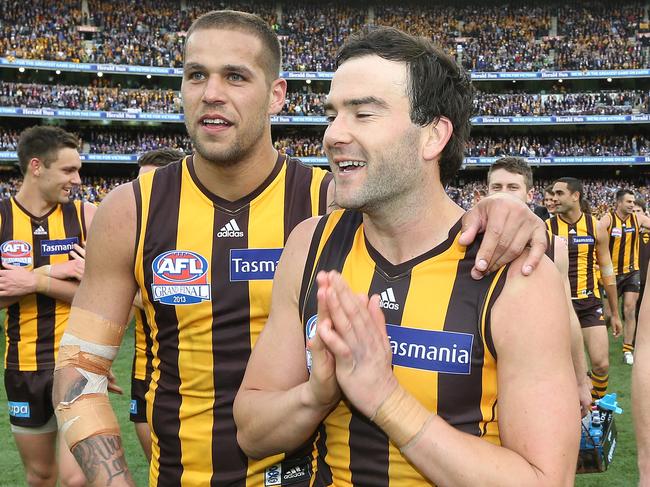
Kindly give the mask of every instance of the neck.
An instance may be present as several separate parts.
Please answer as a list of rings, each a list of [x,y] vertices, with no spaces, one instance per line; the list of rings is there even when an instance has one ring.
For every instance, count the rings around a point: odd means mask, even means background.
[[[571,209],[565,213],[561,215],[564,220],[570,223],[576,223],[581,217],[583,213],[582,212],[579,207],[576,207]]]
[[[413,192],[408,201],[403,201],[398,204],[382,205],[381,210],[364,212],[363,220],[365,236],[373,247],[387,260],[394,266],[410,260],[430,250],[447,239],[451,228],[463,214],[463,210],[447,197],[441,185],[437,184],[434,190],[423,192]]]
[[[235,201],[244,197],[252,192],[260,186],[272,172],[277,160],[278,154],[270,142],[257,150],[253,151],[244,158],[229,166],[222,166],[208,161],[195,151],[193,159],[194,169],[199,180],[205,187],[209,191],[215,195],[228,201]]]
[[[50,212],[58,203],[47,202],[42,196],[36,185],[25,179],[22,184],[21,188],[15,196],[16,201],[33,216],[38,217],[43,216]]]
[[[628,218],[629,214],[627,214],[618,209],[616,209],[615,212],[619,219],[623,220],[624,221]]]

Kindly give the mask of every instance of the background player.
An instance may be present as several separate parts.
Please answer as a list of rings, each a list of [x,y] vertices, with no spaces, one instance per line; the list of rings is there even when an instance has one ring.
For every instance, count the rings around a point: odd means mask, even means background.
[[[57,479],[56,440],[57,428],[51,401],[53,371],[60,340],[68,320],[70,305],[83,271],[83,264],[69,256],[75,244],[83,244],[95,211],[94,205],[70,201],[71,192],[80,183],[79,170],[81,166],[77,137],[59,128],[42,126],[28,129],[21,134],[18,145],[19,165],[24,178],[21,189],[15,197],[0,202],[0,245],[3,269],[0,273],[0,306],[8,308],[4,324],[6,335],[5,384],[9,405],[11,428],[25,469],[27,484],[31,486],[55,486]],[[62,441],[59,450],[58,475],[63,485],[76,486],[86,484],[83,475],[66,445]]]
[[[553,238],[547,254],[555,264],[563,278],[565,293],[568,299],[571,330],[571,339],[572,357],[577,381],[579,397],[583,413],[587,413],[591,404],[591,383],[588,377],[584,352],[584,344],[579,321],[571,304],[571,289],[568,276],[568,250],[565,240]],[[487,177],[488,191],[489,195],[505,192],[518,198],[525,203],[530,204],[533,197],[533,173],[525,159],[518,157],[506,157],[496,160],[489,169]]]
[[[623,346],[622,350],[624,362],[629,365],[633,364],[634,339],[636,328],[636,312],[640,289],[639,258],[640,228],[650,229],[650,217],[634,212],[635,199],[633,191],[626,189],[619,189],[616,193],[616,208],[600,218],[609,233],[609,247],[616,276],[618,298],[622,297],[624,323],[623,328]],[[606,307],[605,311],[608,316],[610,312]]]
[[[145,395],[149,387],[151,376],[153,355],[151,350],[152,342],[149,325],[145,314],[140,291],[138,291],[134,303],[133,312],[135,320],[135,344],[134,348],[135,352],[132,370],[130,414],[130,419],[134,424],[135,430],[146,457],[149,462],[151,458],[151,433],[146,416],[146,404]],[[147,152],[139,157],[138,162],[140,175],[183,159],[184,155],[181,151],[170,149],[158,149]]]
[[[557,180],[553,187],[556,214],[546,222],[550,232],[566,241],[569,249],[569,281],[571,288],[572,303],[581,325],[583,335],[591,363],[592,396],[595,401],[605,395],[609,378],[609,345],[596,273],[596,265],[598,263],[610,305],[615,309],[611,321],[614,336],[621,334],[621,324],[616,302],[616,284],[610,255],[608,234],[605,225],[590,214],[583,212],[584,204],[584,191],[581,182],[574,178],[565,177]]]
[[[650,231],[643,227],[640,229],[639,240],[639,256],[640,288],[640,297],[643,297],[650,258]],[[647,212],[646,201],[640,197],[635,200],[634,211],[637,216],[640,214],[648,216]],[[638,321],[638,318],[642,299],[638,299],[637,303],[636,317]]]

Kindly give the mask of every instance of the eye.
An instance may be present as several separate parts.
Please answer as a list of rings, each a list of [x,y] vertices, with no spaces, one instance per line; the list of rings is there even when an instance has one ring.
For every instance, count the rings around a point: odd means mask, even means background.
[[[336,116],[335,114],[327,114],[326,117],[326,119],[328,123],[332,123],[335,120]]]
[[[205,75],[201,72],[191,72],[190,74],[189,72],[188,78],[193,81],[202,81],[204,78],[205,80]]]
[[[236,82],[244,81],[245,79],[241,74],[237,73],[232,73],[227,76],[227,78],[228,80]]]

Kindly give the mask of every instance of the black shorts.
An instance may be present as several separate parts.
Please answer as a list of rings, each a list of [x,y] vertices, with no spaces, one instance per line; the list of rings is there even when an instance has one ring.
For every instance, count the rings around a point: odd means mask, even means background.
[[[5,387],[7,395],[10,423],[16,426],[36,428],[44,425],[51,419],[54,412],[52,401],[53,370],[33,371],[19,371],[5,370],[4,377]]]
[[[573,299],[572,302],[573,306],[580,323],[581,328],[585,328],[597,326],[605,326],[605,322],[603,314],[603,308],[601,300],[591,295],[590,297],[582,299]]]
[[[143,380],[132,378],[131,385],[130,419],[132,422],[139,423],[147,423],[146,412],[146,404],[145,395],[149,387],[150,380]]]
[[[640,293],[640,271],[629,272],[616,277],[617,293],[619,297],[624,293],[628,292],[635,293]]]

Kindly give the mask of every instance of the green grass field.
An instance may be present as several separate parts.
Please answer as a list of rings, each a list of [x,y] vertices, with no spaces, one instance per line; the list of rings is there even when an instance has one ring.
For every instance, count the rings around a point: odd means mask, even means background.
[[[631,414],[630,390],[631,368],[622,363],[620,351],[620,342],[612,342],[610,349],[611,368],[610,373],[610,391],[618,393],[620,406],[624,409],[624,414],[616,418],[618,430],[618,444],[613,463],[607,472],[600,474],[577,475],[576,486],[581,487],[630,487],[636,485],[638,478],[638,471],[636,463],[636,449]],[[114,369],[119,383],[126,391],[124,396],[111,395],[111,401],[118,417],[122,431],[122,437],[129,466],[138,486],[146,486],[148,477],[147,472],[148,466],[141,450],[131,422],[129,421],[130,383],[130,376],[133,353],[133,330],[131,326],[126,335],[119,355],[114,365]],[[7,414],[3,413],[0,420],[0,487],[13,487],[25,485],[23,469],[11,433]],[[0,386],[0,404],[6,404],[5,388]],[[545,400],[553,400],[552,391],[547,398],[540,398],[540,411]],[[4,339],[1,339],[0,350],[4,357]]]

